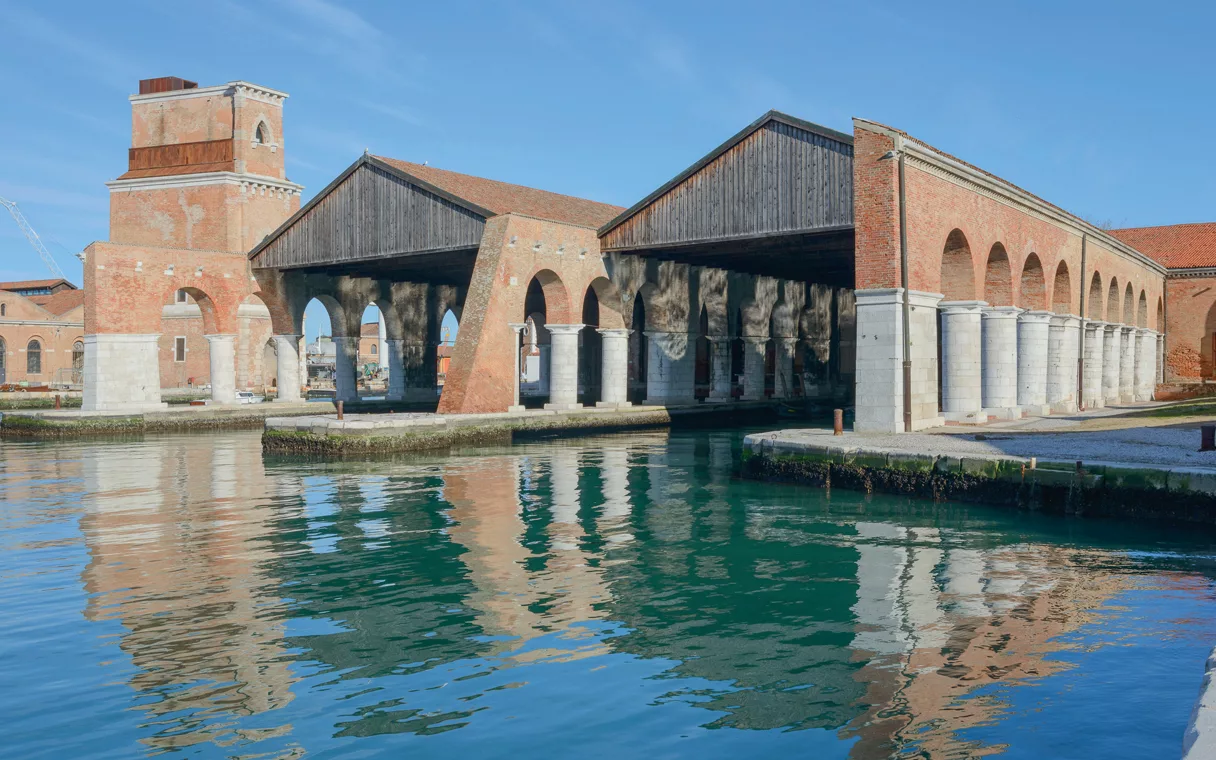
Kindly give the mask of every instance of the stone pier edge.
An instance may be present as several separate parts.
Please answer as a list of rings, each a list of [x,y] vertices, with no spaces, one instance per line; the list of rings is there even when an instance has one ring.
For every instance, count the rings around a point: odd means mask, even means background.
[[[1096,517],[1125,517],[1216,525],[1216,471],[1191,468],[1095,461],[1083,463],[1079,472],[1074,461],[1038,460],[1033,469],[1028,458],[1005,455],[950,455],[897,451],[867,445],[775,440],[773,432],[745,436],[742,469],[743,477],[869,492],[881,492],[933,499],[1006,506],[1052,513]]]
[[[1199,760],[1216,757],[1216,649],[1214,649],[1206,661],[1205,673],[1199,697],[1192,711],[1183,740],[1183,760]]]

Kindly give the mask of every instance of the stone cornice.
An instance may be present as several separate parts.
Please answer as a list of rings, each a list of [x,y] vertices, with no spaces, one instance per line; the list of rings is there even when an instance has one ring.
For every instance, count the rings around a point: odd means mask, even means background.
[[[286,195],[300,195],[303,189],[302,185],[285,180],[260,175],[223,171],[155,177],[111,180],[105,184],[112,192],[143,190],[185,188],[227,184],[240,186],[244,192],[259,192],[264,195],[269,191],[276,191]]]
[[[284,92],[239,80],[226,84],[145,94],[135,94],[128,96],[131,103],[145,103],[223,95],[233,96],[237,95],[279,106],[289,95]]]
[[[896,149],[903,152],[909,164],[928,173],[1040,219],[1060,226],[1078,235],[1088,235],[1113,252],[1164,276],[1166,270],[1164,266],[1105,231],[1058,208],[1013,185],[949,157],[899,132],[862,119],[854,119],[855,126],[893,138]]]
[[[1171,269],[1167,270],[1165,275],[1167,279],[1197,278],[1216,277],[1216,267],[1196,267],[1192,268]]]

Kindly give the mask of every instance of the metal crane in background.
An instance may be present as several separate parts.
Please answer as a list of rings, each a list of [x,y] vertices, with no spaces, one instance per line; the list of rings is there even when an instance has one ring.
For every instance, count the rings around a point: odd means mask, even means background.
[[[37,233],[29,224],[15,202],[0,197],[0,205],[4,206],[12,216],[21,230],[56,279],[66,279],[64,274],[57,264]]]

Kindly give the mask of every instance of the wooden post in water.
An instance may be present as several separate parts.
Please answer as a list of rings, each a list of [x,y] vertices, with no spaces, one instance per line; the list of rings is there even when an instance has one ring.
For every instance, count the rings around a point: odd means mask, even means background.
[[[61,399],[60,393],[54,396],[54,409],[58,410],[62,408]]]
[[[834,409],[833,436],[843,436],[843,409]]]
[[[337,415],[337,420],[342,421],[344,418],[344,402],[341,400],[336,401]]]

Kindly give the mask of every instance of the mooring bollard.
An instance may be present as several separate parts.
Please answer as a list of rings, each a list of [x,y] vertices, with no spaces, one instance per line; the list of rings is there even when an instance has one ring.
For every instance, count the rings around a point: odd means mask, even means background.
[[[839,436],[843,435],[843,409],[834,409],[833,436]]]
[[[61,400],[61,396],[57,393],[54,397],[54,409],[58,410],[62,408]]]
[[[336,401],[337,415],[337,420],[342,421],[344,418],[344,402],[341,400]]]
[[[1201,428],[1201,446],[1200,451],[1212,451],[1216,450],[1216,425],[1203,425]]]

